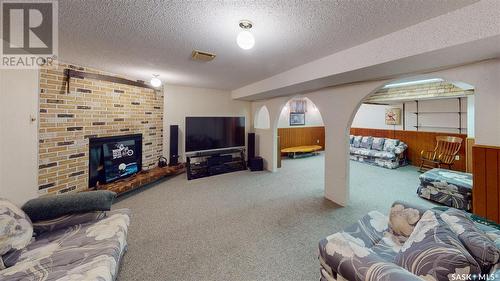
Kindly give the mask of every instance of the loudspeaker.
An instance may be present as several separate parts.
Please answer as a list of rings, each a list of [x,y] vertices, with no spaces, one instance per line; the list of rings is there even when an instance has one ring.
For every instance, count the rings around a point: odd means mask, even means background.
[[[253,158],[255,158],[255,133],[248,133],[248,138],[247,142],[248,146],[248,154],[247,156],[249,160]]]
[[[169,166],[174,166],[178,164],[178,141],[179,137],[178,130],[178,125],[171,125],[170,128],[170,141],[169,148],[170,152],[169,161]]]
[[[254,158],[250,158],[248,162],[249,162],[248,166],[251,171],[262,171],[263,169],[263,159],[260,157],[256,157]]]

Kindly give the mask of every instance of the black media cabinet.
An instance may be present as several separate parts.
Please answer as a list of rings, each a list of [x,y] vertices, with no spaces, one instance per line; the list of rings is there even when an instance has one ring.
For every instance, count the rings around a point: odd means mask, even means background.
[[[198,152],[187,155],[186,159],[187,179],[189,180],[237,171],[246,170],[245,152],[245,148],[240,148],[236,149],[232,149],[202,152]]]

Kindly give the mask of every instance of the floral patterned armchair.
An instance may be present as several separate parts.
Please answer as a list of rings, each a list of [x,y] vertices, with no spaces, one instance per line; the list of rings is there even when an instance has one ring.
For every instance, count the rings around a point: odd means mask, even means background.
[[[448,280],[454,275],[461,274],[497,274],[500,278],[500,273],[495,270],[499,264],[500,250],[500,230],[484,225],[478,227],[476,223],[471,221],[466,213],[452,208],[446,211],[436,210],[429,210],[401,202],[395,202],[391,208],[389,217],[373,210],[356,223],[339,232],[322,239],[319,244],[320,280],[324,281],[341,280]]]

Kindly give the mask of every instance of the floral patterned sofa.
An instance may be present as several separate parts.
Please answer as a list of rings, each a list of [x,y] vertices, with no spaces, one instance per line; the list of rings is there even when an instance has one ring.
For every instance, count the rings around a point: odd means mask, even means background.
[[[395,201],[391,208],[389,217],[373,210],[356,223],[339,232],[322,239],[319,244],[319,254],[321,281],[344,280],[371,280],[375,281],[394,280],[428,280],[472,280],[468,274],[490,278],[481,280],[500,280],[500,270],[498,270],[500,254],[500,231],[497,225],[478,219],[463,211],[446,207],[426,209]]]
[[[350,159],[353,160],[370,164],[387,168],[394,169],[407,164],[407,160],[405,156],[405,151],[408,146],[402,141],[395,139],[371,137],[372,136],[358,136],[350,135]]]
[[[127,233],[129,222],[129,210],[125,209],[103,212],[85,213],[65,216],[54,220],[49,224],[36,226],[23,211],[0,197],[0,238],[8,237],[1,242],[11,242],[0,245],[0,281],[31,280],[49,281],[92,280],[111,281],[116,279],[120,261],[127,248]],[[39,230],[32,239],[33,232]]]

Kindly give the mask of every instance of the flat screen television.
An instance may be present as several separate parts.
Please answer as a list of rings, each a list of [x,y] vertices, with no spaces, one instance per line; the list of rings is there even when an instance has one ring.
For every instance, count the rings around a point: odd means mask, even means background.
[[[142,170],[142,135],[139,134],[131,135],[97,138],[91,138],[89,141],[90,152],[89,153],[89,187],[93,187],[99,184],[109,183],[134,174]]]
[[[194,152],[229,148],[244,147],[245,145],[245,117],[186,117],[185,128],[185,152]]]

